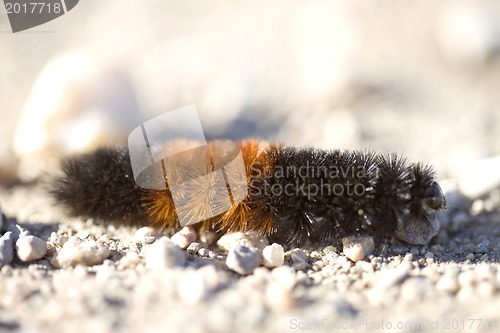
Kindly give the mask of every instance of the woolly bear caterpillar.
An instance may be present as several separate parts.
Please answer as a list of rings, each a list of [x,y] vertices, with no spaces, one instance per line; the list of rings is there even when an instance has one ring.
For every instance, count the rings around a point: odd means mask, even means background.
[[[197,224],[198,230],[214,230],[220,232],[244,231],[253,230],[283,243],[328,242],[339,244],[343,237],[363,234],[370,235],[379,240],[393,236],[412,244],[426,244],[436,233],[434,222],[436,212],[446,207],[446,201],[431,166],[418,163],[408,163],[404,157],[393,154],[379,154],[367,151],[354,151],[301,149],[251,140],[245,140],[237,143],[242,153],[247,179],[248,193],[244,200],[235,204],[226,212]],[[140,188],[133,179],[128,148],[120,147],[102,148],[88,154],[71,158],[62,164],[63,174],[55,179],[52,185],[52,192],[57,201],[68,208],[72,215],[92,218],[111,222],[121,225],[149,225],[161,228],[180,227],[169,188],[161,190]],[[193,210],[204,208],[194,203]]]

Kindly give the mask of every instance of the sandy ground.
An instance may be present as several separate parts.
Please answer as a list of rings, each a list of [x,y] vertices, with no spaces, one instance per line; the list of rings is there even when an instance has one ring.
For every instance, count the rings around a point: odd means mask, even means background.
[[[439,216],[442,226],[440,233],[428,246],[407,246],[403,244],[379,244],[375,252],[364,260],[354,263],[330,247],[306,249],[305,265],[297,266],[287,251],[284,266],[273,269],[259,267],[247,276],[241,276],[226,267],[226,253],[215,244],[201,243],[207,253],[184,251],[188,262],[171,267],[155,269],[145,264],[144,249],[151,245],[141,244],[134,235],[135,229],[97,226],[88,221],[63,218],[40,186],[18,187],[0,192],[0,202],[7,217],[3,229],[11,229],[15,222],[24,230],[47,241],[50,249],[45,258],[24,264],[17,259],[1,269],[0,328],[5,331],[82,332],[160,331],[211,332],[258,331],[269,332],[381,330],[392,329],[403,332],[451,330],[469,332],[498,331],[500,300],[500,216],[495,195],[476,200],[471,213],[471,202],[458,198],[457,193],[448,194],[450,209]],[[61,238],[75,235],[83,239],[95,240],[112,250],[102,264],[89,267],[85,265],[56,269],[51,264],[51,255],[60,248]]]
[[[255,1],[246,5],[226,2],[109,0],[83,1],[68,14],[33,31],[11,35],[6,16],[0,13],[0,70],[2,77],[0,88],[0,182],[9,183],[18,161],[29,157],[29,169],[46,162],[47,153],[62,152],[70,138],[57,139],[36,149],[35,131],[50,134],[79,123],[81,116],[96,110],[110,117],[100,129],[77,136],[76,148],[91,148],[103,141],[87,143],[87,135],[108,134],[120,118],[125,124],[123,140],[139,118],[145,119],[194,102],[200,112],[207,137],[224,136],[233,139],[252,136],[294,145],[330,148],[369,148],[379,151],[395,151],[435,165],[441,185],[446,183],[448,207],[439,217],[442,231],[427,245],[378,244],[375,253],[356,264],[328,245],[304,250],[302,263],[295,262],[288,248],[283,266],[273,269],[260,267],[244,277],[227,268],[227,253],[208,239],[197,240],[201,249],[181,251],[186,261],[171,260],[166,268],[147,265],[146,250],[157,237],[138,237],[135,229],[98,226],[89,221],[66,218],[41,185],[0,187],[0,208],[4,215],[0,234],[25,232],[45,240],[50,250],[40,259],[22,263],[15,252],[13,261],[0,268],[0,331],[45,332],[130,332],[135,331],[234,332],[399,331],[403,332],[428,331],[498,332],[500,324],[500,186],[498,161],[486,161],[486,169],[474,162],[500,153],[499,81],[500,10],[497,1],[469,2],[439,1],[428,7],[425,3],[388,0],[379,3],[322,1],[290,5],[288,1]],[[72,236],[92,243],[107,254],[97,265],[55,268],[52,258]],[[29,134],[20,137],[30,151],[23,154],[12,147],[20,114],[28,109],[40,118],[25,120]],[[49,74],[33,89],[47,63],[60,56]],[[117,100],[130,106],[135,117],[123,117],[123,103],[107,104]],[[81,64],[88,65],[94,76],[82,75]],[[91,60],[82,64],[81,55]]]

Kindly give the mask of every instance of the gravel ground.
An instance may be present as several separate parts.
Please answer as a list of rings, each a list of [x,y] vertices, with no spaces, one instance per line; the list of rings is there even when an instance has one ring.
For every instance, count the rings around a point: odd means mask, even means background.
[[[300,3],[255,1],[245,4],[230,2],[108,0],[104,2],[82,0],[72,12],[31,32],[10,35],[6,14],[0,16],[0,70],[3,80],[0,89],[0,184],[10,184],[23,156],[12,147],[21,110],[31,110],[24,142],[32,148],[40,143],[33,133],[52,134],[82,120],[70,112],[91,113],[95,103],[111,116],[111,125],[99,123],[107,136],[121,118],[132,128],[138,125],[130,117],[116,117],[113,101],[137,100],[138,113],[145,119],[193,102],[207,117],[202,121],[207,134],[235,139],[250,136],[282,141],[290,145],[403,152],[409,159],[434,163],[447,197],[448,209],[440,214],[441,232],[426,246],[408,246],[399,243],[377,244],[371,256],[355,262],[327,244],[305,249],[266,247],[267,239],[246,236],[215,242],[213,234],[193,235],[191,230],[158,234],[152,230],[98,226],[89,221],[67,218],[50,199],[42,185],[0,187],[0,331],[45,332],[194,332],[403,331],[498,332],[500,325],[500,157],[484,159],[500,154],[499,72],[500,7],[497,1],[440,1],[433,4],[387,0],[375,4],[362,1]],[[70,139],[64,138],[41,146],[42,152],[61,152]],[[29,171],[49,161],[29,151]],[[80,56],[89,56],[91,74],[73,70],[83,68]],[[116,96],[111,83],[134,88]],[[76,135],[83,148],[94,148],[86,136]],[[110,73],[121,73],[122,82],[111,81]],[[39,79],[49,62],[54,68]],[[123,115],[122,103],[116,109]]]
[[[0,190],[0,202],[5,215],[2,229],[5,236],[9,229],[14,237],[30,234],[46,241],[48,250],[41,259],[24,262],[19,259],[23,244],[19,245],[13,260],[1,268],[0,299],[0,331],[85,332],[135,331],[235,332],[258,331],[269,332],[375,330],[393,329],[404,332],[423,331],[498,331],[500,316],[500,203],[498,190],[494,189],[474,200],[465,199],[456,189],[447,192],[449,209],[440,215],[441,230],[428,246],[408,246],[399,243],[377,244],[374,254],[355,263],[331,246],[285,251],[283,265],[275,268],[253,267],[244,275],[237,274],[224,248],[232,248],[237,243],[263,248],[266,244],[266,239],[246,237],[224,244],[215,242],[209,233],[195,240],[188,232],[182,237],[184,250],[151,230],[108,227],[96,225],[89,221],[65,218],[52,204],[42,186],[18,187]]]

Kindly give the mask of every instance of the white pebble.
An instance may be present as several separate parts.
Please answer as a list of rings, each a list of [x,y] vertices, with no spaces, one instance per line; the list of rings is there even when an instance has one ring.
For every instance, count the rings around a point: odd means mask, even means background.
[[[478,294],[484,297],[488,297],[489,298],[494,296],[496,291],[496,289],[493,283],[488,281],[482,281],[476,288],[477,294]]]
[[[288,288],[285,288],[278,283],[271,283],[267,285],[264,295],[264,303],[272,310],[278,312],[287,312],[295,306],[295,301],[292,290]]]
[[[161,234],[155,229],[151,227],[140,227],[135,233],[133,238],[136,243],[146,244],[150,244],[154,242],[157,239],[161,237]]]
[[[363,259],[369,255],[373,252],[375,248],[375,244],[373,238],[370,236],[350,236],[342,239],[343,247],[343,251],[346,257],[347,257],[354,262],[356,262]]]
[[[228,268],[242,275],[247,275],[251,273],[255,268],[259,266],[261,260],[261,256],[259,251],[257,248],[244,246],[245,245],[237,245],[229,251],[226,261],[226,264]]]
[[[13,236],[14,238],[13,233],[9,231],[4,234],[4,235],[0,237],[0,268],[11,263],[13,259]]]
[[[224,279],[216,269],[214,265],[207,265],[195,271],[189,272],[182,276],[178,284],[177,292],[179,296],[186,304],[193,305],[199,303],[203,300],[206,299],[210,292],[218,288],[222,284]]]
[[[436,289],[439,290],[448,292],[452,293],[456,293],[459,289],[459,285],[456,278],[448,274],[444,274],[438,281],[436,285]]]
[[[283,266],[275,268],[271,272],[271,278],[272,278],[274,282],[279,284],[284,288],[289,289],[293,289],[296,283],[296,274],[294,270],[290,267],[288,266]]]
[[[142,259],[141,258],[137,253],[133,252],[127,252],[126,255],[121,258],[119,264],[121,268],[134,268],[140,263]]]
[[[27,262],[36,260],[40,259],[46,255],[47,251],[47,246],[46,242],[39,238],[34,236],[25,236],[19,238],[16,243],[16,249],[18,258],[23,262]]]
[[[259,249],[261,252],[269,243],[267,238],[261,235],[254,231],[247,232],[241,232],[229,233],[224,235],[217,241],[217,245],[224,250],[229,251],[238,245],[243,245],[247,247],[251,247]]]
[[[465,272],[461,272],[458,276],[458,282],[461,287],[463,287],[472,286],[475,282],[476,279],[473,271],[463,271]]]
[[[297,270],[301,270],[306,268],[307,266],[307,256],[305,252],[301,249],[297,248],[291,251],[291,256],[293,264],[293,268]]]
[[[52,259],[51,264],[58,268],[62,267],[63,268],[79,265],[90,266],[100,264],[109,257],[110,253],[109,248],[93,240],[87,239],[83,240],[75,236],[74,236],[69,239]]]
[[[271,268],[275,267],[282,266],[284,262],[284,251],[283,247],[279,244],[275,243],[272,244],[267,246],[263,249],[262,253],[263,261],[263,265],[266,267]]]
[[[196,242],[192,242],[187,248],[187,251],[191,253],[198,253],[198,252],[201,248],[201,247],[200,243]]]
[[[208,249],[204,248],[200,248],[198,251],[198,255],[202,257],[207,257],[209,256],[209,252],[210,252]]]
[[[180,280],[177,291],[179,296],[184,303],[191,305],[197,304],[198,303],[205,298],[208,293],[208,287],[203,275],[197,272],[192,272],[187,274]]]
[[[162,237],[152,244],[148,246],[145,250],[145,257],[146,267],[153,270],[161,270],[165,268],[169,268],[177,266],[183,266],[186,261],[186,257],[184,252],[179,247],[172,243],[170,239],[166,237]]]
[[[191,227],[188,226],[183,228],[171,237],[171,241],[182,249],[187,249],[190,244],[196,240],[197,236],[196,231]]]

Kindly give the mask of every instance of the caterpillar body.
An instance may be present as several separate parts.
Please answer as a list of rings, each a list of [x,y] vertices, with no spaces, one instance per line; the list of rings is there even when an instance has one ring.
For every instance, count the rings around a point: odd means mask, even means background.
[[[408,163],[404,157],[394,154],[380,154],[369,151],[350,151],[295,148],[253,140],[244,140],[237,143],[242,155],[246,177],[247,195],[241,202],[233,204],[230,209],[216,216],[201,221],[195,226],[200,230],[213,230],[219,232],[248,231],[253,230],[282,243],[328,242],[338,244],[344,236],[365,234],[381,240],[394,236],[410,244],[426,244],[436,232],[435,214],[446,207],[446,200],[440,187],[435,179],[435,174],[431,166],[420,163]],[[67,207],[72,215],[123,225],[149,225],[160,229],[180,227],[170,189],[145,189],[138,186],[134,179],[128,149],[124,146],[101,148],[91,153],[74,157],[63,162],[61,175],[54,180],[51,190],[57,202]],[[193,197],[192,214],[203,211],[205,202]]]

